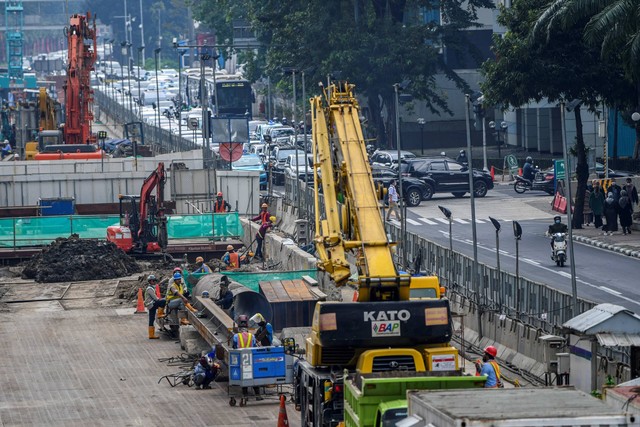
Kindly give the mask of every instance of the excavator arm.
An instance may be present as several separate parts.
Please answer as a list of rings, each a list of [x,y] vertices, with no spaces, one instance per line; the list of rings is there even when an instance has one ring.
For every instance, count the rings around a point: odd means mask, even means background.
[[[166,176],[164,163],[160,162],[157,167],[144,181],[141,189],[140,198],[139,217],[140,225],[138,233],[138,241],[145,245],[156,240],[156,236],[154,232],[154,227],[157,227],[157,240],[159,245],[162,249],[166,248],[167,239],[166,218],[164,215],[164,185],[166,181]],[[156,196],[152,196],[153,189],[156,188]]]
[[[359,301],[409,300],[410,275],[398,274],[393,259],[392,244],[388,240],[380,212],[380,206],[373,180],[359,118],[359,105],[353,93],[353,85],[344,82],[330,86],[324,95],[325,106],[321,96],[311,99],[311,108],[313,123],[313,148],[314,164],[320,171],[321,177],[316,173],[314,180],[316,212],[316,228],[315,243],[320,259],[319,267],[329,272],[338,287],[348,282],[350,274],[346,254],[351,253],[355,256],[358,273]],[[323,210],[318,197],[320,186],[324,195]]]

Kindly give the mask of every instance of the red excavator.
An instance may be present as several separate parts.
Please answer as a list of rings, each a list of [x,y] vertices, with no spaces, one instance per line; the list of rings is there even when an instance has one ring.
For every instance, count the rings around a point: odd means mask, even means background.
[[[70,19],[70,25],[65,30],[68,42],[68,54],[67,79],[64,85],[65,95],[65,121],[62,134],[51,133],[46,141],[39,148],[40,152],[33,157],[37,160],[78,159],[100,159],[104,153],[96,145],[96,136],[92,133],[91,126],[94,118],[92,109],[93,93],[90,83],[91,72],[97,59],[95,18],[91,19],[91,13],[85,15],[74,14]],[[59,141],[61,135],[64,141]]]
[[[108,226],[107,231],[107,240],[113,243],[126,252],[135,255],[144,255],[160,252],[164,253],[168,244],[167,227],[167,219],[165,215],[164,198],[164,186],[166,178],[164,163],[159,163],[157,168],[145,179],[139,196],[133,195],[119,195],[120,209],[120,225]],[[151,195],[155,187],[156,195]]]

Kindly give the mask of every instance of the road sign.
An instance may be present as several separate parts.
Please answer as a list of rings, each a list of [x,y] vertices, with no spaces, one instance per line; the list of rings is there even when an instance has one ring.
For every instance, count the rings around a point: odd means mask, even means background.
[[[199,125],[199,119],[194,117],[188,119],[188,127],[190,130],[194,130],[198,129]]]
[[[561,179],[565,179],[566,174],[565,169],[565,165],[564,160],[555,160],[554,163],[554,167],[555,179],[557,180]]]
[[[220,144],[219,151],[220,156],[225,160],[231,162],[237,161],[242,156],[243,152],[243,143],[228,142]]]

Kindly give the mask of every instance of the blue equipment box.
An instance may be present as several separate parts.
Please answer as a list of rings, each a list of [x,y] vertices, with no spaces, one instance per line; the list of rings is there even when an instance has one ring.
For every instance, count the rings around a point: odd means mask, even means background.
[[[43,216],[68,215],[73,215],[75,210],[74,198],[39,198],[40,215]]]
[[[259,347],[252,348],[229,350],[229,385],[247,386],[292,383],[293,356],[285,354],[284,347]]]

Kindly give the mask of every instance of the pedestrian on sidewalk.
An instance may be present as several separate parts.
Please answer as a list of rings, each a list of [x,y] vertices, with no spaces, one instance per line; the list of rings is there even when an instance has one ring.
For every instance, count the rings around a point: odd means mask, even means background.
[[[606,220],[606,224],[603,228],[604,231],[603,235],[612,235],[614,231],[618,231],[617,216],[618,218],[618,204],[616,201],[612,192],[607,193],[607,199],[605,200],[604,213]]]
[[[639,202],[639,198],[637,190],[632,182],[632,178],[627,178],[626,181],[624,188],[627,192],[628,196],[630,199],[632,204],[638,205],[640,201]]]
[[[393,180],[390,184],[388,190],[388,205],[389,205],[386,217],[386,221],[390,221],[390,214],[393,212],[396,220],[401,221],[401,216],[398,207],[398,203],[399,197],[396,186],[396,180]]]
[[[615,178],[611,178],[611,183],[607,190],[607,192],[612,194],[613,197],[616,202],[619,200],[620,196],[621,188],[616,182]]]
[[[596,229],[598,229],[603,226],[602,217],[604,209],[605,199],[604,194],[602,190],[598,181],[594,180],[593,183],[593,190],[589,198],[589,205],[593,214],[594,218],[594,225]]]
[[[621,190],[621,196],[618,202],[619,208],[620,223],[623,231],[623,235],[631,234],[633,207],[630,198],[629,198],[626,190]]]

